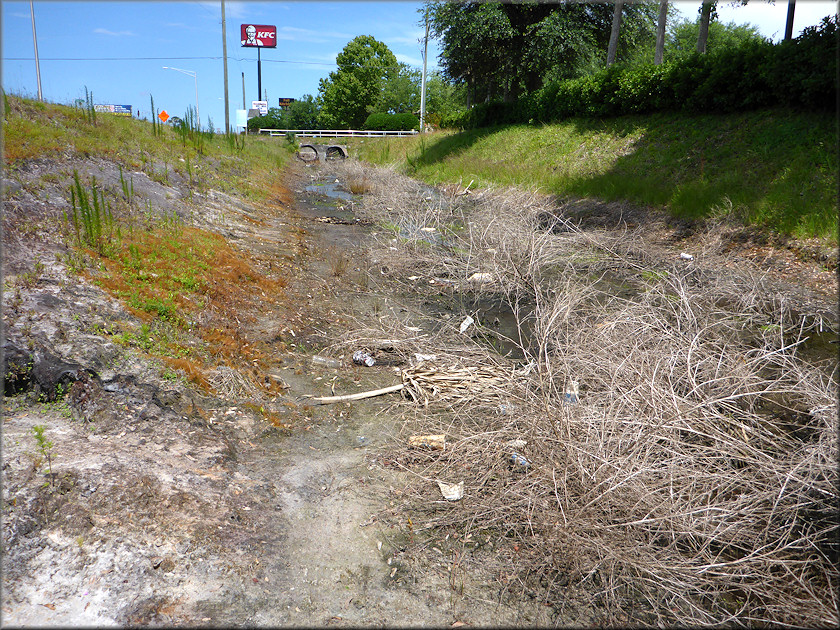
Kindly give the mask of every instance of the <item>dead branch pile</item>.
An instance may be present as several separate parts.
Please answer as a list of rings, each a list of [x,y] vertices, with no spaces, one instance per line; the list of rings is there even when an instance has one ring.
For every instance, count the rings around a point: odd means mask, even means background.
[[[458,198],[441,216],[462,215],[462,229],[452,231],[458,247],[426,247],[422,264],[456,278],[473,269],[492,269],[497,281],[490,290],[511,308],[530,335],[521,349],[535,369],[529,377],[492,370],[471,390],[468,375],[458,373],[457,387],[440,372],[415,371],[415,400],[431,400],[446,387],[451,403],[448,415],[416,405],[403,408],[407,434],[446,434],[449,447],[421,461],[406,460],[419,480],[432,478],[464,483],[464,500],[454,503],[430,500],[436,490],[421,480],[409,489],[418,500],[412,509],[425,516],[424,528],[449,528],[464,535],[477,531],[497,533],[497,559],[511,558],[507,568],[523,587],[537,580],[560,607],[570,587],[584,588],[606,613],[605,622],[682,625],[767,624],[835,626],[840,620],[837,592],[840,551],[836,360],[811,364],[800,355],[808,334],[806,327],[790,327],[795,319],[783,294],[761,295],[770,288],[748,274],[664,266],[637,254],[632,234],[591,234],[566,225],[556,230],[540,229],[541,199],[521,192],[492,192]],[[403,253],[402,274],[418,256],[410,244],[398,242],[394,260]],[[566,395],[569,381],[581,381],[578,401]],[[528,466],[512,465],[511,439]],[[525,549],[515,556],[502,545],[514,541]],[[428,338],[422,350],[406,343],[406,351],[432,352]]]
[[[495,401],[507,399],[510,395],[511,383],[516,381],[519,376],[527,375],[528,369],[519,370],[512,368],[504,371],[496,368],[472,366],[457,366],[443,367],[427,366],[421,365],[401,371],[401,379],[404,385],[403,393],[415,402],[428,406],[430,401],[441,402],[451,405],[484,403],[491,404]]]

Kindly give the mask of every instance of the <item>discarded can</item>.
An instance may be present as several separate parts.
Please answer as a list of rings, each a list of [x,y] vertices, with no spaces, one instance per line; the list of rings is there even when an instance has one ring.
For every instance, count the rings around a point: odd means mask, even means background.
[[[371,367],[375,365],[375,361],[372,356],[368,353],[361,350],[357,350],[352,354],[352,359],[355,364]]]
[[[509,458],[510,463],[515,467],[526,468],[530,466],[530,462],[524,456],[517,452],[512,452]]]
[[[341,367],[341,362],[335,359],[316,355],[312,356],[311,360],[313,364],[320,365],[328,367],[335,368]]]
[[[458,331],[462,334],[476,321],[472,317],[468,315],[462,322]]]

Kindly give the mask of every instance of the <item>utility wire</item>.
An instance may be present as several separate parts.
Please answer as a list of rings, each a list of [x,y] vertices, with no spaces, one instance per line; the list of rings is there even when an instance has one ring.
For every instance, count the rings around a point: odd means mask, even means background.
[[[130,61],[153,60],[157,61],[190,60],[222,60],[223,56],[179,57],[173,57],[115,57],[93,58],[48,58],[40,57],[40,61]],[[289,60],[261,59],[265,63],[278,63],[335,67],[337,63],[319,62],[312,62]],[[371,69],[392,69],[397,70],[403,68],[400,66],[372,66],[360,66],[360,68]],[[4,57],[3,61],[34,61],[34,57]],[[253,58],[247,58],[228,56],[229,61],[248,62],[253,61]]]
[[[117,57],[95,58],[48,58],[40,57],[40,61],[129,61],[152,60],[221,60],[223,56],[182,57]],[[311,62],[288,60],[272,60],[262,59],[265,62],[330,66],[335,66],[335,63],[319,62]],[[3,61],[34,61],[34,57],[4,57]],[[254,61],[250,58],[240,58],[228,56],[228,59],[234,61]]]

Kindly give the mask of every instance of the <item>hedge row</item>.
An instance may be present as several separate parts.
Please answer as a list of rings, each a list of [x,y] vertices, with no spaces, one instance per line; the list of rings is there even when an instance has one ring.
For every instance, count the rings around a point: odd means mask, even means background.
[[[387,113],[374,113],[369,115],[364,124],[362,129],[369,130],[383,130],[406,131],[414,129],[419,129],[419,121],[415,116],[410,113],[389,114]]]
[[[551,84],[513,103],[493,102],[480,104],[449,122],[451,126],[469,128],[505,124],[550,122],[573,116],[612,116],[660,111],[729,112],[749,110],[768,106],[781,105],[810,110],[835,110],[837,100],[837,67],[838,27],[837,16],[828,16],[819,26],[806,28],[798,38],[777,44],[751,41],[740,46],[703,55],[695,54],[657,66],[652,64],[632,67],[613,66],[592,75]]]

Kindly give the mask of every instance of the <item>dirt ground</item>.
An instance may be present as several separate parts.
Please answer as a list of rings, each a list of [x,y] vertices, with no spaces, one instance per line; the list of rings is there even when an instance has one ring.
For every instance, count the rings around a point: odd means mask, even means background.
[[[549,624],[553,610],[534,598],[500,602],[500,585],[482,562],[482,555],[439,544],[422,552],[428,541],[414,531],[401,499],[402,475],[378,462],[398,429],[384,399],[311,407],[301,395],[369,389],[394,382],[393,367],[353,368],[347,356],[339,368],[312,364],[307,354],[342,331],[331,303],[358,289],[346,278],[364,273],[366,228],[322,219],[342,213],[332,200],[304,189],[319,176],[298,162],[287,177],[296,195],[258,206],[212,190],[186,204],[187,189],[176,181],[166,187],[138,173],[132,174],[136,193],[162,211],[220,231],[259,268],[282,268],[291,280],[284,307],[267,318],[243,318],[238,324],[243,338],[278,344],[272,373],[286,388],[267,405],[284,422],[271,425],[240,398],[208,396],[182,378],[172,379],[157,360],[108,340],[102,329],[139,324],[130,312],[88,278],[69,272],[60,259],[66,250],[47,223],[68,206],[63,194],[73,167],[107,185],[118,186],[116,167],[98,159],[79,162],[32,162],[13,174],[7,191],[5,248],[4,341],[28,353],[37,365],[63,366],[79,379],[66,398],[43,403],[32,390],[4,398],[3,439],[3,622],[4,626],[205,625],[360,625],[373,626]],[[49,467],[38,454],[31,429],[40,424],[53,445]],[[346,256],[353,266],[340,283],[333,272],[334,256]],[[41,261],[35,281],[21,281]]]
[[[407,473],[387,464],[387,454],[402,436],[388,397],[324,406],[310,404],[305,396],[364,391],[397,383],[393,366],[354,367],[349,356],[338,357],[339,367],[312,363],[311,354],[347,334],[346,310],[354,305],[362,318],[382,296],[371,298],[366,278],[375,267],[366,250],[369,228],[353,220],[351,195],[331,195],[343,187],[330,170],[294,163],[271,203],[254,203],[212,190],[188,197],[185,184],[174,179],[168,187],[133,173],[137,194],[201,227],[218,230],[260,270],[281,270],[289,280],[281,306],[268,312],[257,307],[235,320],[242,339],[276,349],[266,376],[282,384],[282,392],[264,403],[280,422],[270,423],[234,388],[213,396],[166,371],[157,359],[110,341],[102,328],[139,324],[126,308],[88,278],[70,272],[61,259],[66,250],[46,224],[69,203],[62,195],[73,168],[118,187],[116,167],[98,159],[74,163],[34,162],[14,173],[6,192],[5,219],[16,223],[4,236],[4,343],[29,355],[35,363],[72,373],[74,384],[66,398],[44,403],[31,391],[3,398],[3,622],[4,626],[205,625],[495,626],[598,625],[599,615],[584,594],[569,589],[564,606],[546,602],[537,591],[509,592],[495,562],[493,543],[436,538],[413,522],[403,491]],[[808,267],[808,298],[830,315],[834,276],[830,261],[802,262],[802,257],[777,248],[763,257],[766,263]],[[54,445],[49,466],[40,459],[31,429],[40,424]],[[693,242],[661,231],[650,247],[679,249]],[[28,276],[38,260],[42,265],[36,279]]]

